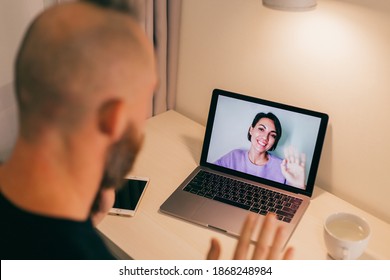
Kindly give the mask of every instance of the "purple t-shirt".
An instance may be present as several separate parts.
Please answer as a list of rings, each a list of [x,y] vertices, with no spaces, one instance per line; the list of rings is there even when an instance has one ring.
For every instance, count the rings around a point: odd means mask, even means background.
[[[268,154],[269,160],[266,165],[260,166],[256,165],[252,163],[249,159],[248,151],[246,150],[237,149],[230,152],[219,159],[214,164],[221,166],[238,171],[277,182],[285,184],[286,181],[281,171],[281,167],[282,159],[272,155],[273,154]]]

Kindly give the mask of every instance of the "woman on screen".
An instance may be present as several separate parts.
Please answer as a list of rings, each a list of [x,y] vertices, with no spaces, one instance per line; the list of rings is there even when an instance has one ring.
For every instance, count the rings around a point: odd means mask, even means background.
[[[275,150],[282,135],[282,128],[279,119],[272,113],[265,113],[261,112],[256,115],[248,131],[247,138],[252,143],[249,150],[237,149],[233,150],[216,161],[215,164],[221,166],[232,169],[252,175],[303,189],[305,188],[305,155],[303,154],[299,157],[295,151],[291,148],[285,150],[285,159],[282,159],[268,152]]]

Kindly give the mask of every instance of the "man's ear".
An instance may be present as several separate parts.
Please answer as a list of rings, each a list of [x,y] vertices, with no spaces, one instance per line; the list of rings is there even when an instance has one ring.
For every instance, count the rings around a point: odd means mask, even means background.
[[[116,140],[120,138],[126,128],[127,121],[126,120],[125,104],[123,100],[117,99],[112,99],[103,103],[100,108],[98,112],[98,127],[101,132],[114,140]]]

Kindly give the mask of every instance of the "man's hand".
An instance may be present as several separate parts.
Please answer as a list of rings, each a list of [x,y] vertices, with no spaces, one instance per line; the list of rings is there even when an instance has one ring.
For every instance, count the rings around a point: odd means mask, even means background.
[[[94,226],[97,226],[103,219],[108,213],[108,212],[113,206],[115,199],[115,192],[114,188],[108,188],[106,189],[102,189],[99,194],[98,206],[97,210],[92,212],[91,215],[91,219]]]
[[[283,254],[283,250],[285,233],[282,226],[277,227],[275,214],[268,214],[260,231],[251,259],[273,260],[282,259],[286,260],[288,259],[292,259],[293,255],[293,248],[289,247]],[[248,254],[249,246],[251,242],[251,236],[255,227],[257,219],[257,215],[253,213],[250,213],[245,221],[233,258],[234,259],[248,259]],[[218,240],[212,238],[210,249],[207,256],[207,260],[214,260],[219,259],[221,248]]]

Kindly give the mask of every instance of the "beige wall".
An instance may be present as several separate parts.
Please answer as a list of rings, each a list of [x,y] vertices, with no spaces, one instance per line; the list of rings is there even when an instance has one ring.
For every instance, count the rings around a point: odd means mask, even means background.
[[[262,7],[260,0],[183,0],[177,106],[176,110],[205,125],[212,88],[221,88],[329,113],[330,118],[317,185],[370,212],[390,223],[390,163],[390,0],[367,0],[343,1],[319,0],[317,10],[303,13],[292,13],[276,11]]]

